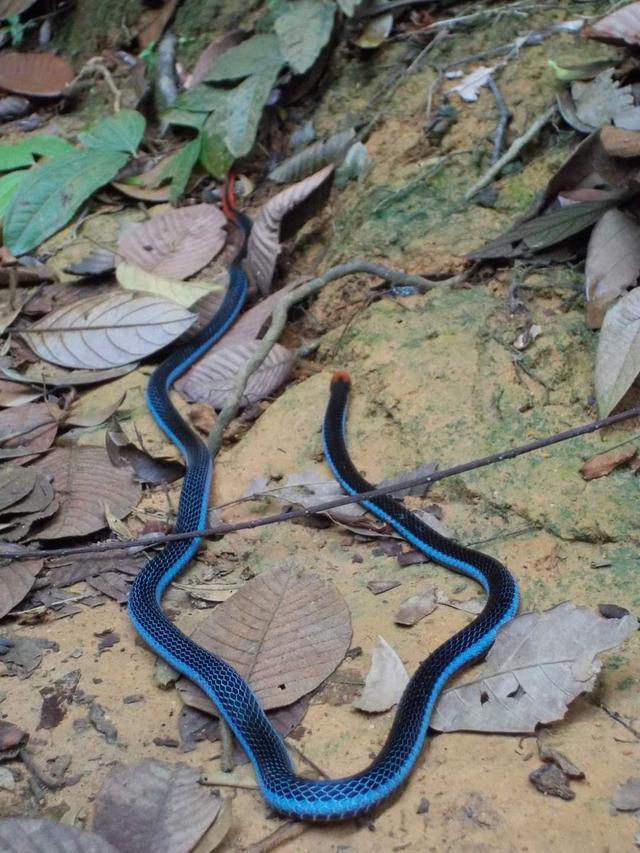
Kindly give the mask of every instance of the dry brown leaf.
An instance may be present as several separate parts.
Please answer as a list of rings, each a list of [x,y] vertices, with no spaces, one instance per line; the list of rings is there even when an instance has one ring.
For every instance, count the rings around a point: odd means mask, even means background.
[[[587,460],[580,470],[582,475],[585,480],[590,480],[606,476],[615,469],[625,464],[635,458],[637,452],[635,447],[631,446],[623,446],[604,453],[596,455]]]
[[[225,241],[225,217],[216,206],[209,204],[201,204],[169,211],[156,216],[142,224],[131,228],[119,239],[118,250],[127,261],[147,271],[168,279],[183,280],[201,270],[221,251]]]
[[[166,2],[158,8],[152,9],[148,9],[144,19],[143,28],[138,31],[137,36],[140,47],[144,49],[161,40],[164,31],[175,11],[178,0],[166,0]]]
[[[396,624],[407,626],[413,626],[420,620],[434,611],[437,605],[436,592],[435,588],[423,593],[409,597],[401,605],[394,618]]]
[[[283,568],[263,573],[246,584],[231,598],[216,607],[214,612],[191,635],[194,642],[226,660],[246,679],[265,710],[289,705],[316,687],[333,672],[343,659],[351,639],[351,621],[346,602],[332,585],[313,574],[300,575],[294,568]],[[216,713],[211,702],[206,705],[211,713]]]
[[[176,388],[191,402],[203,402],[217,409],[222,409],[234,387],[237,375],[245,366],[260,344],[257,340],[252,342],[231,344],[209,352],[187,372]],[[283,384],[289,376],[294,365],[295,357],[291,351],[279,344],[275,344],[259,367],[249,378],[242,401],[242,406],[250,405],[269,396]]]
[[[59,425],[64,418],[64,411],[54,403],[41,402],[7,409],[0,413],[0,460],[12,458],[19,464],[24,464],[51,447],[56,436]]]
[[[606,16],[596,23],[586,28],[582,36],[614,44],[629,44],[634,45],[640,43],[640,3],[636,2],[627,5]]]
[[[640,132],[632,130],[626,130],[606,123],[600,130],[600,141],[605,152],[612,157],[618,157],[626,159],[640,157]]]
[[[48,820],[38,819],[11,818],[0,821],[0,847],[4,853],[39,853],[43,851],[50,853],[118,853],[117,849],[96,833],[83,831],[76,828]]]
[[[74,78],[73,70],[67,61],[63,58],[50,53],[14,53],[10,52],[0,54],[0,89],[20,94],[41,97],[59,97],[65,88]]]
[[[612,804],[614,808],[620,811],[635,811],[640,810],[640,777],[630,777],[627,781],[616,790],[612,799]]]
[[[398,702],[409,680],[409,676],[403,662],[395,651],[382,637],[378,636],[373,649],[371,667],[366,677],[365,686],[362,693],[353,703],[354,707],[367,712],[376,713],[387,711]]]
[[[563,718],[571,701],[577,696],[592,689],[602,666],[597,656],[603,651],[618,646],[637,631],[638,620],[629,614],[619,619],[607,619],[586,608],[565,602],[548,611],[522,614],[501,629],[480,671],[469,681],[444,691],[439,698],[429,725],[439,731],[472,731],[518,733],[534,732],[538,724],[552,722]]]
[[[189,853],[215,820],[221,805],[220,796],[199,784],[199,774],[185,764],[169,764],[152,760],[147,760],[137,764],[117,765],[110,770],[96,798],[93,828],[117,850],[130,853]]]
[[[21,468],[12,464],[5,464],[0,467],[0,510],[3,511],[20,501],[32,492],[35,486],[37,478],[37,472],[32,468]]]
[[[592,330],[600,328],[607,310],[636,280],[640,274],[640,224],[618,209],[607,210],[591,232],[587,252],[585,275],[585,287],[587,299],[587,323]]]
[[[57,447],[45,457],[35,462],[31,467],[35,471],[52,477],[53,486],[60,501],[60,509],[49,524],[38,534],[38,538],[49,539],[86,535],[101,529],[108,524],[104,513],[107,508],[117,518],[123,518],[135,507],[140,497],[141,487],[134,479],[130,469],[114,468],[111,464],[105,449],[91,446]]]
[[[36,577],[43,565],[43,560],[18,560],[2,559],[0,563],[0,620],[23,600],[34,584]]]
[[[47,361],[66,367],[103,369],[125,365],[155,352],[173,341],[191,325],[195,316],[177,303],[151,295],[120,290],[108,296],[90,297],[53,312],[21,333],[36,354]]]
[[[281,250],[281,242],[290,238],[327,199],[332,185],[334,166],[330,165],[307,178],[284,189],[265,203],[256,217],[247,245],[247,257],[246,264],[250,275],[262,293],[266,294],[270,291],[277,260]]]

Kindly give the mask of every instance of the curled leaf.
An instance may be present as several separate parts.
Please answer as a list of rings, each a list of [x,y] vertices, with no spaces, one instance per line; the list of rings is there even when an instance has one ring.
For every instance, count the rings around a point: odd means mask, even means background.
[[[300,180],[329,164],[339,164],[355,138],[355,130],[351,128],[347,130],[337,133],[325,140],[319,141],[307,147],[278,164],[269,174],[270,179],[279,183],[286,183]]]

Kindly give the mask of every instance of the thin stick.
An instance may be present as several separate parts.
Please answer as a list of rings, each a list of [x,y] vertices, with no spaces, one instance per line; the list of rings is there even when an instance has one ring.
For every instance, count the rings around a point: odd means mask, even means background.
[[[411,285],[423,293],[434,288],[448,285],[459,280],[459,276],[441,281],[432,281],[421,276],[409,274],[362,260],[357,260],[352,262],[336,266],[328,270],[320,276],[302,284],[282,297],[274,309],[268,331],[260,341],[254,353],[237,376],[229,401],[220,412],[210,433],[207,441],[212,460],[216,457],[222,444],[224,430],[236,415],[244,398],[248,381],[251,376],[261,365],[281,335],[286,325],[289,309],[294,305],[322,289],[326,284],[348,275],[363,273],[376,276],[395,285]]]
[[[66,548],[20,550],[16,547],[0,549],[0,558],[22,559],[135,549],[199,537],[216,537],[241,530],[248,530],[281,522],[304,518],[352,503],[392,493],[400,488],[404,490],[435,483],[444,479],[501,462],[617,424],[629,419],[640,417],[640,406],[611,416],[584,424],[547,437],[537,439],[531,442],[429,474],[402,481],[401,487],[393,483],[383,487],[317,504],[301,510],[276,514],[233,524],[222,524],[196,531],[143,537],[136,540],[110,542]]]
[[[498,121],[495,134],[494,143],[490,159],[490,163],[493,165],[499,160],[504,146],[507,129],[510,122],[513,116],[501,92],[493,74],[488,77],[487,85],[494,97],[498,111]]]
[[[538,117],[522,135],[516,139],[506,151],[465,194],[465,201],[469,201],[477,192],[492,182],[506,165],[514,160],[525,146],[536,137],[541,130],[557,113],[557,106],[555,103]]]

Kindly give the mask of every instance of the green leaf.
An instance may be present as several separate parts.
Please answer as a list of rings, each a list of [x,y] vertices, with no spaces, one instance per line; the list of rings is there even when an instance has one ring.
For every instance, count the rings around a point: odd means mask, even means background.
[[[220,132],[220,123],[216,114],[212,113],[204,124],[200,154],[200,161],[204,168],[213,176],[220,179],[225,178],[235,158],[228,149]]]
[[[336,0],[339,7],[344,14],[349,17],[353,17],[357,8],[362,4],[362,0]]]
[[[249,153],[254,143],[263,108],[277,79],[279,69],[272,68],[253,75],[229,92],[229,100],[226,116],[222,123],[223,138],[226,146],[235,157],[241,157]]]
[[[100,120],[95,125],[79,135],[80,140],[89,148],[100,151],[127,152],[133,155],[136,151],[144,133],[145,125],[145,118],[135,110],[123,109],[117,115]]]
[[[260,72],[277,68],[276,74],[284,64],[284,60],[280,52],[276,35],[270,33],[256,35],[237,46],[225,51],[213,65],[205,78],[205,81],[237,80]]]
[[[202,134],[198,134],[195,138],[182,147],[174,156],[153,184],[154,188],[167,179],[171,180],[170,199],[172,204],[176,204],[185,190],[191,173],[199,158],[202,145]]]
[[[53,157],[68,153],[75,150],[74,146],[62,138],[50,135],[43,135],[34,137],[12,145],[0,145],[0,172],[27,167],[34,164],[33,155]]]
[[[9,204],[16,192],[18,188],[23,182],[29,173],[28,170],[16,170],[0,177],[0,222],[3,218]]]
[[[225,91],[203,83],[179,95],[173,103],[169,112],[175,110],[191,112],[203,112],[208,113],[218,108],[225,97]],[[166,112],[162,117],[166,119]]]
[[[275,25],[281,53],[294,72],[301,74],[310,69],[330,38],[333,28],[335,13],[335,6],[322,0],[298,0],[289,4],[288,10],[277,18]]]
[[[11,252],[17,256],[32,250],[48,237],[66,225],[79,207],[93,192],[114,178],[127,161],[128,157],[125,153],[104,151],[76,151],[72,153],[46,161],[29,171],[18,193],[12,198],[6,213],[4,229],[4,241]]]
[[[202,130],[207,119],[207,112],[196,112],[187,110],[170,108],[162,113],[162,118],[164,122],[171,125],[189,127],[198,131]]]

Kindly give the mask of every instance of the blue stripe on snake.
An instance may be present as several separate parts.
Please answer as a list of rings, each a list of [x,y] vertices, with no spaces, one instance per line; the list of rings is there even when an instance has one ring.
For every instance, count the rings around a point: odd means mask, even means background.
[[[189,562],[199,546],[199,539],[170,542],[136,577],[129,598],[129,615],[135,628],[153,650],[177,670],[202,688],[215,704],[252,761],[265,801],[278,812],[303,820],[341,820],[365,813],[393,794],[407,778],[423,749],[434,704],[448,678],[490,648],[500,627],[514,617],[520,597],[514,577],[498,561],[464,547],[436,533],[397,500],[384,496],[360,501],[371,512],[388,523],[413,546],[442,565],[474,578],[488,594],[486,606],[477,618],[435,650],[420,665],[404,691],[385,745],[370,766],[351,777],[332,780],[311,780],[297,776],[282,738],[275,730],[248,685],[228,663],[195,644],[172,624],[161,608],[161,598],[168,584]],[[177,513],[176,532],[199,530],[206,526],[211,479],[211,461],[205,444],[182,419],[168,397],[172,383],[223,336],[236,319],[247,297],[247,279],[240,265],[241,251],[230,267],[230,282],[221,306],[209,325],[190,343],[176,350],[152,373],[147,392],[148,405],[157,423],[182,452],[187,466]],[[374,489],[353,466],[346,449],[345,428],[350,379],[341,372],[334,375],[323,427],[324,454],[337,480],[349,495]]]

